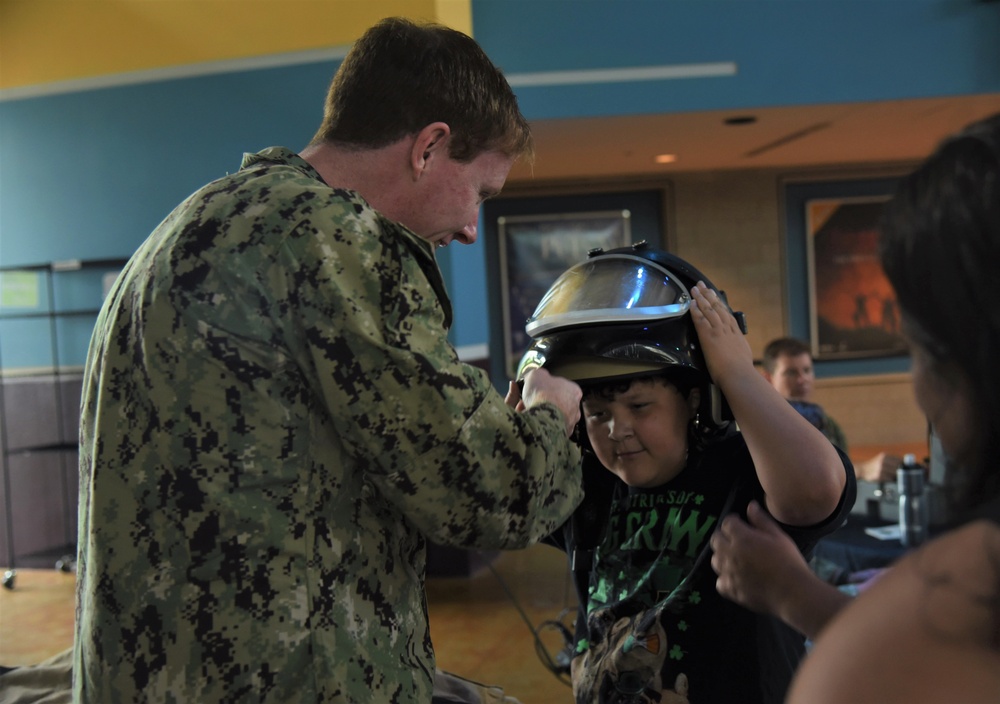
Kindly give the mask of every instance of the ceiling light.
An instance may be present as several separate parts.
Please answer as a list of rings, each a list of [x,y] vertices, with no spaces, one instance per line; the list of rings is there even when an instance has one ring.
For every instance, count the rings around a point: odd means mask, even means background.
[[[662,164],[666,164],[675,162],[677,158],[676,154],[659,154],[654,157],[655,163]]]

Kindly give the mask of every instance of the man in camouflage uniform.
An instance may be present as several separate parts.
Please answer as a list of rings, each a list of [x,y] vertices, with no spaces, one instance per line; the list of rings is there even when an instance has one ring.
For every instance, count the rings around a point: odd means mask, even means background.
[[[81,428],[81,499],[74,699],[81,702],[430,702],[435,667],[424,594],[425,542],[484,548],[521,548],[556,530],[580,500],[579,458],[567,435],[579,417],[579,387],[540,370],[525,380],[523,411],[512,410],[481,371],[460,362],[445,335],[452,315],[433,247],[475,241],[479,204],[499,191],[515,158],[531,154],[529,129],[503,76],[468,36],[444,28],[386,19],[360,39],[331,84],[323,125],[301,155],[280,147],[245,156],[241,170],[207,185],[180,204],[137,251],[110,293],[95,330],[86,370]]]

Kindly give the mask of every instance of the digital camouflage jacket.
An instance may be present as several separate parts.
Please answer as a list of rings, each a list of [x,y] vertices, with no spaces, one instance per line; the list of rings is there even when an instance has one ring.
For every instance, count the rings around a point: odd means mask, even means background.
[[[329,188],[311,166],[287,149],[274,148],[245,157],[241,170],[207,185],[182,202],[137,250],[109,294],[94,331],[85,374],[81,424],[80,505],[75,700],[82,702],[430,702],[434,663],[424,595],[425,541],[481,548],[521,548],[558,528],[580,500],[579,456],[555,407],[543,405],[519,414],[508,408],[482,371],[460,362],[446,337],[451,313],[432,245],[376,212],[357,193]]]

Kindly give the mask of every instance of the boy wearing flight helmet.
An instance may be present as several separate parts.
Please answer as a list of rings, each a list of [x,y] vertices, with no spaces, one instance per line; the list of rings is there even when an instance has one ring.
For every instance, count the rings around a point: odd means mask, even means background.
[[[642,244],[597,254],[563,274],[545,296],[526,327],[534,342],[520,364],[519,376],[538,365],[577,381],[584,390],[581,441],[585,448],[585,501],[552,541],[570,555],[581,605],[572,670],[576,702],[658,702],[729,703],[780,702],[803,650],[803,638],[771,617],[760,616],[719,596],[710,564],[709,538],[723,516],[730,511],[744,512],[751,501],[760,502],[805,552],[844,521],[854,501],[855,482],[851,463],[785,401],[756,370],[739,321],[719,291],[685,261]]]

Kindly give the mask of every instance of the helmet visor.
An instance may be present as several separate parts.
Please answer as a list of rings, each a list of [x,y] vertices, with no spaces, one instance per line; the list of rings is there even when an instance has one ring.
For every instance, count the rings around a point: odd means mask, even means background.
[[[615,323],[633,323],[678,317],[688,313],[691,298],[688,289],[668,270],[647,259],[627,254],[612,255],[608,254],[593,258],[575,265],[563,273],[548,290],[526,324],[526,333],[533,338],[570,327]]]

